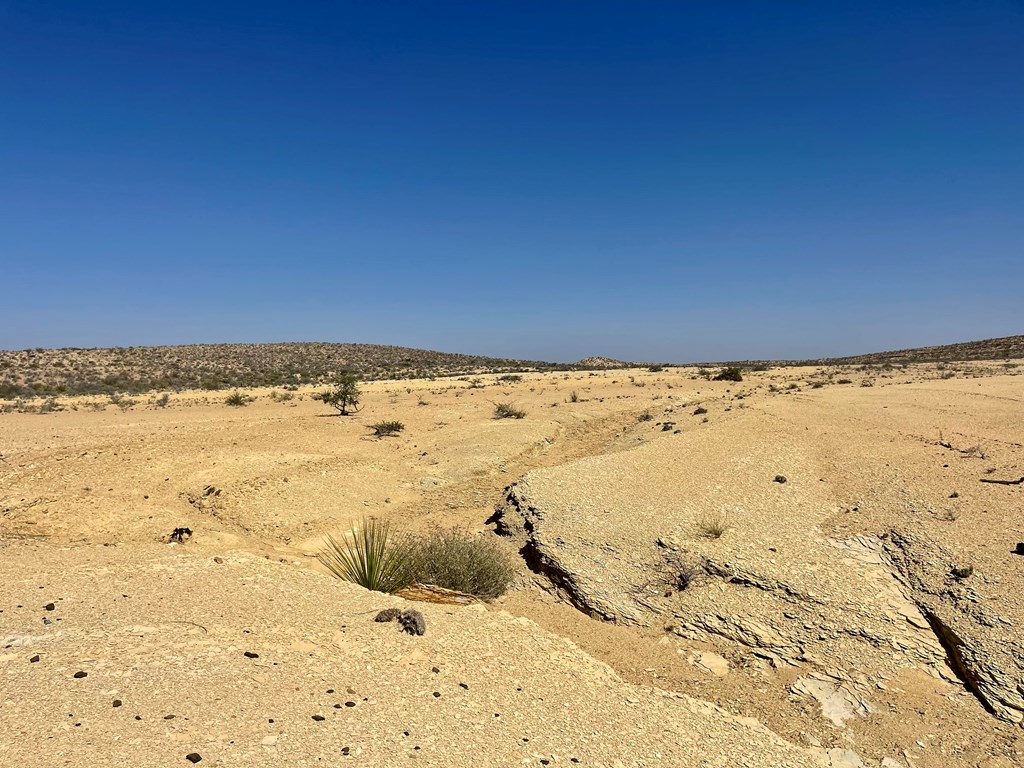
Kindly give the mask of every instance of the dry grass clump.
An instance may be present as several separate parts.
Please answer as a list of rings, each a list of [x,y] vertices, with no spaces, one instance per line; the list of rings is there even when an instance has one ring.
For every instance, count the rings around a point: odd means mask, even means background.
[[[495,404],[494,415],[494,419],[504,419],[508,418],[521,419],[526,416],[526,412],[518,408],[511,402],[500,402]]]
[[[425,536],[407,538],[402,547],[409,571],[414,581],[474,595],[486,599],[496,598],[506,591],[514,575],[512,564],[499,542],[492,537],[475,535],[455,528],[435,530]]]
[[[721,538],[729,529],[731,526],[727,517],[723,514],[706,515],[702,517],[697,521],[697,525],[700,535],[706,538],[715,539]]]
[[[391,436],[396,436],[405,429],[404,423],[397,421],[380,421],[369,426],[374,432],[374,436],[380,438]]]

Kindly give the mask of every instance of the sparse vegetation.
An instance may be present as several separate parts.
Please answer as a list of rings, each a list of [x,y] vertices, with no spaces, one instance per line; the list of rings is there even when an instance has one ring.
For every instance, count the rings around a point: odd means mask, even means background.
[[[338,377],[333,388],[315,395],[315,398],[336,409],[340,415],[349,415],[359,410],[361,394],[358,383],[358,376],[353,373],[345,373]]]
[[[414,581],[470,594],[486,599],[496,598],[506,591],[514,573],[511,561],[502,548],[500,542],[490,535],[476,535],[457,529],[438,529],[423,537],[411,537],[403,544],[403,554]]]
[[[331,536],[327,536],[325,549],[318,553],[318,560],[338,578],[358,584],[369,590],[388,593],[393,593],[412,583],[413,579],[407,558],[407,549],[404,542],[398,542],[391,536],[390,524],[370,517],[351,529],[340,543]]]
[[[518,408],[511,402],[501,402],[495,403],[494,412],[494,419],[506,419],[508,418],[521,419],[526,416],[526,412]]]
[[[570,395],[569,401],[576,404],[580,400],[578,391],[573,390]]]
[[[722,369],[718,374],[714,376],[714,381],[724,381],[741,382],[743,381],[742,372],[740,368],[736,366],[731,366]]]
[[[226,397],[225,402],[228,406],[237,407],[242,407],[248,405],[250,398],[244,394],[238,391],[235,391]]]
[[[404,423],[397,421],[380,421],[369,426],[374,430],[374,436],[380,438],[397,435],[405,429]]]
[[[697,522],[698,530],[701,536],[706,538],[715,539],[721,538],[731,527],[728,518],[722,514],[702,516]]]

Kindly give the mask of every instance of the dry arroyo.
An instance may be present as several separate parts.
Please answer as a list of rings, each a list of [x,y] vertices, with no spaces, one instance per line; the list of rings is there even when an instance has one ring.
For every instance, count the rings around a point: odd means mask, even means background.
[[[128,405],[98,397],[61,399],[59,412],[0,415],[0,766],[345,765],[831,766],[835,768],[1007,768],[1024,763],[1024,555],[1024,445],[1024,381],[1013,362],[885,368],[804,367],[744,373],[744,382],[710,382],[693,369],[529,373],[516,380],[422,380],[365,384],[363,411],[344,419],[300,391],[248,390],[254,401],[232,409],[218,393],[188,392]],[[500,539],[520,566],[514,590],[494,603],[465,606],[413,603],[337,581],[313,557],[327,533],[337,534],[366,514],[408,529],[457,524]],[[389,607],[421,610],[427,630],[419,636],[373,617]],[[373,439],[369,423],[397,419],[406,426],[398,438]],[[493,419],[494,402],[515,402],[525,419]],[[193,531],[182,543],[166,543],[179,526]]]

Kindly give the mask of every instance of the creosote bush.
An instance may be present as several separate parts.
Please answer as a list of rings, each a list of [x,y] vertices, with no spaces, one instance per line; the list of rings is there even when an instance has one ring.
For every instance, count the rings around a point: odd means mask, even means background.
[[[526,412],[517,408],[512,402],[501,402],[495,404],[494,415],[494,419],[504,419],[508,418],[521,419],[526,416]]]
[[[391,436],[396,436],[405,429],[404,423],[397,421],[380,421],[369,426],[374,430],[374,436],[380,438]]]
[[[714,378],[715,381],[725,381],[742,382],[743,380],[741,370],[738,366],[731,366],[721,370]]]
[[[414,581],[471,594],[486,599],[496,598],[505,592],[512,579],[514,571],[510,560],[495,537],[485,535],[477,535],[457,529],[437,529],[422,537],[409,537],[403,544],[404,557]]]

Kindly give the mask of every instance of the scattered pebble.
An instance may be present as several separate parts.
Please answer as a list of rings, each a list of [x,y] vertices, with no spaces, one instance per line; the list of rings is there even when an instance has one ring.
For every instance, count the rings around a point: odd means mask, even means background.
[[[203,759],[200,754],[192,752],[185,756],[186,760],[194,764],[199,762]]]
[[[74,672],[73,678],[77,679],[81,679],[87,677],[88,673],[84,671],[79,671],[75,673]]]

